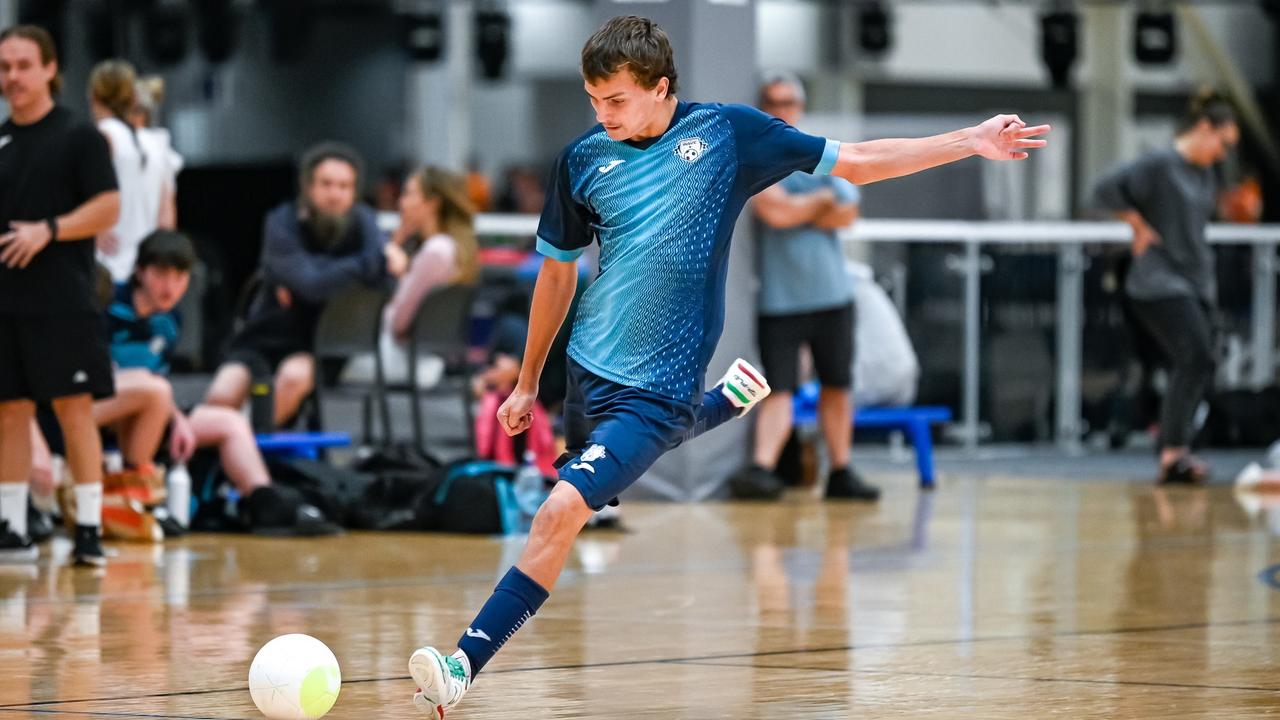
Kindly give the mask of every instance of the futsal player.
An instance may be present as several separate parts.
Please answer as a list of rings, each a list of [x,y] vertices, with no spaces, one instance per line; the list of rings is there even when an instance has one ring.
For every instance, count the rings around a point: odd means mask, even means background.
[[[570,143],[557,159],[537,233],[537,248],[545,257],[535,289],[526,349],[517,387],[498,411],[499,422],[512,436],[528,428],[547,349],[565,317],[578,280],[575,260],[594,239],[601,243],[600,274],[581,300],[569,347],[569,387],[565,407],[566,440],[572,456],[559,468],[559,481],[535,517],[522,557],[504,576],[449,656],[427,646],[413,653],[408,667],[419,688],[413,702],[437,720],[456,705],[494,653],[543,605],[560,574],[576,535],[596,510],[610,504],[667,450],[748,411],[770,392],[766,381],[744,361],[736,361],[718,384],[704,393],[702,381],[723,325],[727,260],[732,227],[749,197],[796,171],[838,175],[858,185],[908,174],[975,155],[997,160],[1024,159],[1028,149],[1042,147],[1048,126],[1028,127],[1015,115],[998,115],[979,125],[928,138],[843,143],[807,134],[748,106],[692,103],[676,99],[677,76],[667,35],[649,19],[629,16],[611,19],[588,40],[582,52],[581,69],[598,124]]]

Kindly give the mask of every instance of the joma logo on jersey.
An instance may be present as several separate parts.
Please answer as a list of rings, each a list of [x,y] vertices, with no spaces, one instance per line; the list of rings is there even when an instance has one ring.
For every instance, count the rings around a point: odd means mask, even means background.
[[[675,149],[675,154],[683,160],[691,163],[699,159],[707,148],[706,144],[700,137],[690,137],[679,141]]]

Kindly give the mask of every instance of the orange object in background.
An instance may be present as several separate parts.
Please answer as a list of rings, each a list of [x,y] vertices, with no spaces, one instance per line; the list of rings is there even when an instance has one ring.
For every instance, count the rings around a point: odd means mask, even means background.
[[[1256,176],[1247,175],[1237,183],[1229,187],[1222,193],[1219,211],[1224,221],[1234,223],[1258,223],[1262,217],[1263,205],[1262,188]]]

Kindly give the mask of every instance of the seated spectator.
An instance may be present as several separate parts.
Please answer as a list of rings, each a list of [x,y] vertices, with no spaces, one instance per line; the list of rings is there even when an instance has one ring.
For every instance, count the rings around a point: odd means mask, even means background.
[[[473,225],[473,211],[464,191],[462,180],[447,170],[426,166],[405,180],[399,202],[400,222],[384,249],[389,273],[398,280],[394,294],[384,311],[380,340],[385,376],[392,382],[407,381],[408,356],[406,345],[423,301],[432,290],[452,284],[475,284],[479,274],[478,247]],[[433,386],[443,372],[443,363],[435,357],[419,357],[416,377],[421,386]],[[345,380],[369,382],[373,376],[372,357],[354,359],[342,376]]]
[[[261,273],[263,282],[249,309],[244,327],[230,340],[226,361],[219,369],[205,400],[211,405],[239,409],[247,399],[252,378],[274,373],[274,426],[287,426],[296,416],[301,405],[314,388],[316,368],[313,353],[315,332],[324,303],[356,282],[374,285],[385,280],[389,258],[385,256],[373,209],[357,201],[362,162],[354,150],[340,144],[324,143],[307,152],[301,164],[301,198],[270,211],[265,222]]]

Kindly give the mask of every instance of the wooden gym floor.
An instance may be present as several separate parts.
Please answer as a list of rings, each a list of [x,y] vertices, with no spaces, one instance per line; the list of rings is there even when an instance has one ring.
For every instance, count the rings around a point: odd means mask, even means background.
[[[1280,567],[1280,548],[1262,515],[1252,519],[1225,487],[1161,491],[1136,482],[1056,482],[1003,477],[946,481],[936,493],[920,495],[906,476],[892,479],[882,503],[874,507],[792,498],[778,505],[714,503],[696,505],[626,504],[628,531],[586,533],[549,603],[494,660],[451,719],[602,718],[1234,718],[1280,715]],[[518,551],[521,541],[446,536],[356,534],[319,541],[204,535],[153,547],[123,544],[104,574],[65,567],[65,540],[45,549],[39,565],[0,567],[0,718],[257,718],[245,685],[248,665],[257,648],[279,633],[304,632],[323,639],[339,657],[345,682],[332,718],[415,718],[405,660],[417,645],[427,642],[450,646]]]

